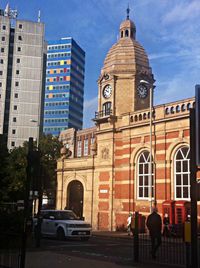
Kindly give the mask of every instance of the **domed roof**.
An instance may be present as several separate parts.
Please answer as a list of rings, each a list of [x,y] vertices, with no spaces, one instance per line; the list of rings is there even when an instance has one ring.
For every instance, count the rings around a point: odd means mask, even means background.
[[[135,29],[135,33],[136,31],[136,27],[133,21],[129,19],[128,19],[124,21],[120,24],[120,31],[125,28],[131,28]]]
[[[143,47],[135,40],[136,30],[135,24],[129,19],[127,19],[121,23],[120,28],[120,37],[117,43],[113,45],[107,54],[104,63],[101,73],[109,73],[113,74],[122,73],[131,73],[133,74],[142,69],[147,71],[151,73],[151,69],[149,66],[149,62],[148,57]]]

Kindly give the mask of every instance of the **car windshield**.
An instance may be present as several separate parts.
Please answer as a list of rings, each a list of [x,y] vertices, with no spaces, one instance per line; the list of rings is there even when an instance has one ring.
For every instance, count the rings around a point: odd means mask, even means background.
[[[73,211],[63,211],[61,212],[62,211],[58,212],[57,211],[56,216],[55,214],[57,220],[77,220],[79,219]]]

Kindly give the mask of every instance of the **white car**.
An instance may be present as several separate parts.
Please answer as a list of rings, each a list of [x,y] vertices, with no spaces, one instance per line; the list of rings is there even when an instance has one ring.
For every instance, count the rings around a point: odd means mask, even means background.
[[[84,241],[86,241],[90,238],[92,229],[90,224],[78,218],[73,211],[69,210],[42,210],[41,213],[42,218],[41,233],[42,236],[49,236],[56,237],[60,240],[63,240],[65,238],[73,238],[77,237]],[[37,220],[35,217],[34,222],[34,226],[35,228],[37,224]]]

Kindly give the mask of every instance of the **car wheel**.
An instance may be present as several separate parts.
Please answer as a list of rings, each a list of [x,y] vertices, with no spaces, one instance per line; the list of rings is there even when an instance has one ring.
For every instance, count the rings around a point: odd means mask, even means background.
[[[89,237],[81,237],[81,241],[88,241],[89,239]]]
[[[57,231],[57,239],[60,240],[64,240],[65,236],[64,231],[62,228],[59,228]]]

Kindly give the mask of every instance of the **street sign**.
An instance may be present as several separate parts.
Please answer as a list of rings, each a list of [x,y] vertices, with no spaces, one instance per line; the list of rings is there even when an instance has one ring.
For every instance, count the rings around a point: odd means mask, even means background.
[[[195,88],[195,110],[196,114],[195,118],[196,130],[196,165],[199,166],[200,166],[200,85],[196,85]]]

